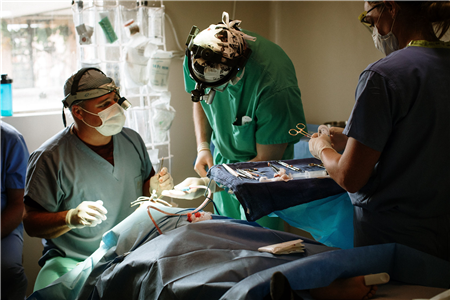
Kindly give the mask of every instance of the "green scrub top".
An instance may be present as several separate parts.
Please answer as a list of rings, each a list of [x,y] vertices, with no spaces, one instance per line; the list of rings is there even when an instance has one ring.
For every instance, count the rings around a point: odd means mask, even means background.
[[[252,53],[245,67],[243,78],[235,85],[230,84],[223,92],[217,92],[211,105],[201,102],[206,115],[213,130],[212,141],[220,153],[220,159],[214,163],[228,163],[246,161],[256,157],[256,143],[266,145],[288,143],[283,159],[293,158],[293,145],[298,142],[301,136],[292,136],[288,134],[289,129],[294,128],[297,123],[306,123],[299,89],[294,67],[291,61],[284,51],[277,45],[254,33],[243,30],[246,34],[257,37],[255,42],[247,41]],[[186,58],[184,68],[185,90],[190,93],[195,87],[195,81],[190,77]],[[250,122],[243,125],[242,120],[244,116],[251,118]]]
[[[231,163],[252,160],[257,155],[256,143],[266,145],[288,143],[283,159],[293,159],[293,145],[299,141],[301,135],[293,136],[289,135],[289,129],[294,128],[297,123],[306,123],[299,89],[294,67],[286,53],[277,45],[255,33],[243,30],[246,34],[256,37],[256,41],[247,41],[248,45],[252,52],[243,72],[242,77],[235,85],[230,84],[223,92],[217,92],[213,102],[210,106],[203,101],[201,103],[213,131],[211,140],[215,146],[214,164]],[[242,209],[234,196],[234,202],[226,203],[224,198],[230,198],[229,194],[222,192],[213,196],[221,214],[224,210],[227,216],[240,219],[245,219]],[[185,90],[190,93],[195,87],[195,81],[190,77],[186,59],[185,57],[184,68]]]

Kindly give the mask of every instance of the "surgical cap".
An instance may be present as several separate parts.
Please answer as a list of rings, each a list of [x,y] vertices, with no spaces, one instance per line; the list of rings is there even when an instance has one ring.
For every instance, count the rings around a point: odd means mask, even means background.
[[[69,79],[67,79],[64,85],[64,98],[63,102],[65,107],[69,107],[75,102],[97,98],[113,91],[117,88],[111,78],[106,76],[104,73],[97,69],[89,69],[83,73],[78,83],[75,94],[72,94],[72,86],[74,82],[75,77],[79,72],[83,72],[83,68],[76,73],[72,75]]]

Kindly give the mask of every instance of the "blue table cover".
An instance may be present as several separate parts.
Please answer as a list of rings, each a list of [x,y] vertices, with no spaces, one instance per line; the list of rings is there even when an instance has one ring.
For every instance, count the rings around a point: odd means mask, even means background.
[[[216,181],[217,183],[234,192],[237,198],[243,207],[248,221],[254,221],[273,212],[285,209],[290,207],[335,195],[340,194],[345,192],[332,178],[308,178],[294,179],[287,182],[282,181],[270,182],[261,182],[251,179],[238,178],[232,175],[221,165],[214,165],[208,172],[208,177]],[[268,165],[268,161],[262,162],[248,162],[228,164],[232,169],[243,169],[256,168],[260,171],[264,171],[268,178],[273,178],[274,172]],[[320,164],[320,160],[313,158],[289,160],[284,161],[289,164],[300,168],[305,171],[322,171],[325,169],[318,167],[313,167],[307,166],[311,163]],[[274,161],[269,162],[277,167],[283,167]],[[288,172],[296,173],[288,169]]]

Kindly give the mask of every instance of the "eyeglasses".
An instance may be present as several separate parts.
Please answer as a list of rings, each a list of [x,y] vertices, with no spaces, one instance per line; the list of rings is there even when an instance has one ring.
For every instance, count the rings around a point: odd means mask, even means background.
[[[380,3],[374,6],[370,9],[368,11],[364,11],[364,12],[360,14],[358,18],[360,22],[364,25],[372,32],[372,28],[374,25],[374,24],[368,21],[367,21],[366,17],[368,13],[369,13],[376,8],[381,6],[385,4],[382,3]]]

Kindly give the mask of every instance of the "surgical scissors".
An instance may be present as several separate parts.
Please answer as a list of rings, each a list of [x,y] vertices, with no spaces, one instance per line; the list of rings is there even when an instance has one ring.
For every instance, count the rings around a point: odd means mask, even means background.
[[[288,133],[293,136],[295,136],[299,134],[299,133],[306,137],[311,138],[312,136],[305,130],[306,126],[306,125],[302,123],[298,123],[296,126],[296,128],[290,129]]]

